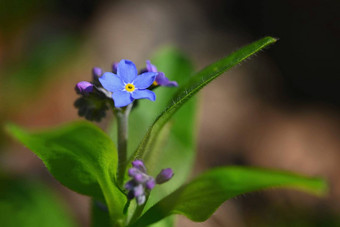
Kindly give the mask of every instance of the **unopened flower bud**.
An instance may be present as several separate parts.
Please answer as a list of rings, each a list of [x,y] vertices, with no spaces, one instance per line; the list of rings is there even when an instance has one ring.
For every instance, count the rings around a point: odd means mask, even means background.
[[[136,182],[140,184],[145,182],[147,180],[147,176],[145,176],[145,175],[141,173],[138,173],[133,176],[133,177],[135,181]]]
[[[131,180],[127,182],[124,187],[125,189],[130,191],[131,190],[136,186],[135,182],[132,180]]]
[[[112,72],[115,74],[117,74],[117,70],[119,62],[114,62],[112,65]]]
[[[133,177],[140,172],[137,168],[130,168],[128,171],[128,175],[131,177]]]
[[[150,179],[146,182],[146,187],[148,190],[152,190],[155,186],[155,180],[152,178]]]
[[[171,81],[167,78],[163,72],[160,72],[158,71],[156,66],[152,64],[151,64],[150,60],[147,60],[146,63],[146,71],[149,72],[156,72],[159,74],[156,77],[155,81],[153,82],[153,86],[158,86],[173,87],[177,87],[178,85],[179,84],[175,81]]]
[[[75,87],[75,89],[78,94],[87,95],[93,91],[93,84],[89,82],[85,81],[80,81],[82,82],[77,83]]]
[[[145,195],[141,195],[141,196],[136,197],[137,204],[140,205],[144,204],[146,200],[146,196]]]
[[[94,67],[92,70],[93,79],[95,79],[99,78],[102,74],[103,73],[102,69],[98,67]]]
[[[138,185],[135,187],[134,187],[133,191],[134,189],[134,196],[136,197],[140,197],[138,196],[144,195],[144,187],[140,184]]]
[[[133,167],[134,167],[143,172],[144,173],[146,173],[146,169],[144,164],[143,161],[139,160],[136,160],[132,162]]]
[[[168,181],[172,178],[174,174],[172,169],[171,168],[167,168],[167,169],[160,170],[162,171],[157,175],[156,179],[156,183],[159,184],[160,184],[164,183]]]

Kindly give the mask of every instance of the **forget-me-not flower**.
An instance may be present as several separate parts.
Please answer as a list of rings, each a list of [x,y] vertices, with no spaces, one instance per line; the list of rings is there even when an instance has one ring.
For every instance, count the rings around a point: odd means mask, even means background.
[[[151,64],[150,60],[147,60],[146,63],[146,68],[142,71],[145,72],[157,72],[158,74],[153,84],[155,86],[160,86],[173,87],[177,87],[178,85],[179,84],[175,81],[171,81],[167,78],[163,72],[160,72],[158,71],[156,66],[152,64]]]
[[[147,88],[151,86],[155,79],[158,73],[154,72],[147,72],[137,75],[137,70],[135,64],[131,61],[123,59],[119,63],[117,67],[117,74],[109,72],[104,73],[99,79],[100,82],[104,88],[112,93],[112,97],[114,101],[115,107],[123,107],[128,105],[135,99],[148,99],[154,102],[156,98],[155,93],[147,89]]]

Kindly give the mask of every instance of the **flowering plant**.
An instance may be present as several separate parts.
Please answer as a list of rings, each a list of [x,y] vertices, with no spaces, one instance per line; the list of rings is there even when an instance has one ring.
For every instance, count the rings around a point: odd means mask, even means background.
[[[93,124],[85,121],[72,123],[62,127],[42,132],[30,133],[14,125],[9,125],[8,130],[11,134],[35,153],[44,163],[53,176],[64,185],[74,191],[92,197],[92,226],[148,226],[155,223],[161,223],[166,226],[173,226],[173,214],[181,214],[194,221],[200,222],[208,219],[223,202],[238,195],[256,190],[277,187],[293,188],[320,195],[325,193],[326,186],[323,180],[316,178],[311,178],[286,172],[236,166],[223,167],[212,169],[187,182],[194,158],[195,146],[194,126],[195,122],[195,94],[206,85],[232,67],[238,64],[276,41],[273,37],[265,37],[212,64],[190,77],[192,70],[188,61],[179,55],[173,54],[165,55],[159,65],[147,61],[145,68],[138,73],[135,63],[124,59],[112,65],[112,72],[104,72],[99,68],[94,68],[92,82],[81,81],[77,84],[75,89],[80,96],[75,103],[80,115],[91,121],[100,121],[111,108],[115,115],[115,120],[106,133]],[[155,102],[143,101],[144,98]],[[162,69],[161,73],[155,65]],[[171,82],[169,78],[177,80]]]

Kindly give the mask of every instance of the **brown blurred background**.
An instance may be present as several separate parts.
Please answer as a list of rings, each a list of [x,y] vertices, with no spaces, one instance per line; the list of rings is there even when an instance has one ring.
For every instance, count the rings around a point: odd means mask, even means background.
[[[259,166],[294,171],[313,176],[322,176],[330,182],[330,192],[327,198],[320,199],[302,193],[280,190],[260,192],[240,197],[227,202],[206,223],[193,223],[183,217],[179,218],[178,226],[340,226],[340,107],[338,58],[340,33],[339,20],[340,1],[334,0],[279,0],[275,1],[263,0],[177,0],[101,1],[59,0],[1,0],[0,8],[0,124],[12,121],[29,128],[36,128],[54,125],[79,118],[73,104],[76,97],[73,87],[76,82],[89,79],[92,66],[99,66],[109,71],[111,62],[127,58],[141,65],[161,46],[170,45],[178,47],[192,59],[197,70],[248,43],[267,35],[280,38],[279,42],[256,57],[233,69],[203,90],[200,105],[197,162],[194,175],[212,166],[233,165]],[[67,203],[80,226],[88,226],[89,200],[60,186],[48,173],[40,160],[21,146],[11,141],[3,134],[0,138],[0,166],[2,170],[13,175],[42,180],[52,187],[57,187],[60,198]]]

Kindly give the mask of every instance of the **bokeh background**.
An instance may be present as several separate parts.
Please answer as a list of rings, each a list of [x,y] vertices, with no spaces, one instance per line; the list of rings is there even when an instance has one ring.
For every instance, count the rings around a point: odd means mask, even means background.
[[[322,176],[328,180],[330,187],[329,195],[325,198],[316,198],[302,193],[282,190],[272,190],[245,195],[228,201],[205,223],[193,223],[181,216],[177,221],[179,226],[340,226],[340,85],[338,61],[340,30],[339,10],[340,2],[336,0],[257,0],[162,0],[116,1],[100,0],[96,1],[84,0],[0,0],[0,125],[10,121],[28,128],[41,128],[79,119],[73,103],[77,96],[74,91],[75,82],[90,79],[92,66],[100,66],[109,72],[111,63],[124,58],[133,60],[140,68],[155,51],[164,46],[175,46],[191,58],[197,70],[248,43],[267,35],[280,38],[279,42],[264,52],[232,70],[205,88],[200,94],[197,160],[193,176],[212,166],[233,165],[257,166],[289,170],[313,176]],[[89,226],[89,199],[63,187],[51,177],[41,162],[34,154],[13,141],[1,130],[0,139],[0,152],[1,192],[22,185],[20,193],[27,193],[26,187],[49,193],[70,215],[70,221],[80,226]],[[45,198],[45,204],[54,203]]]

